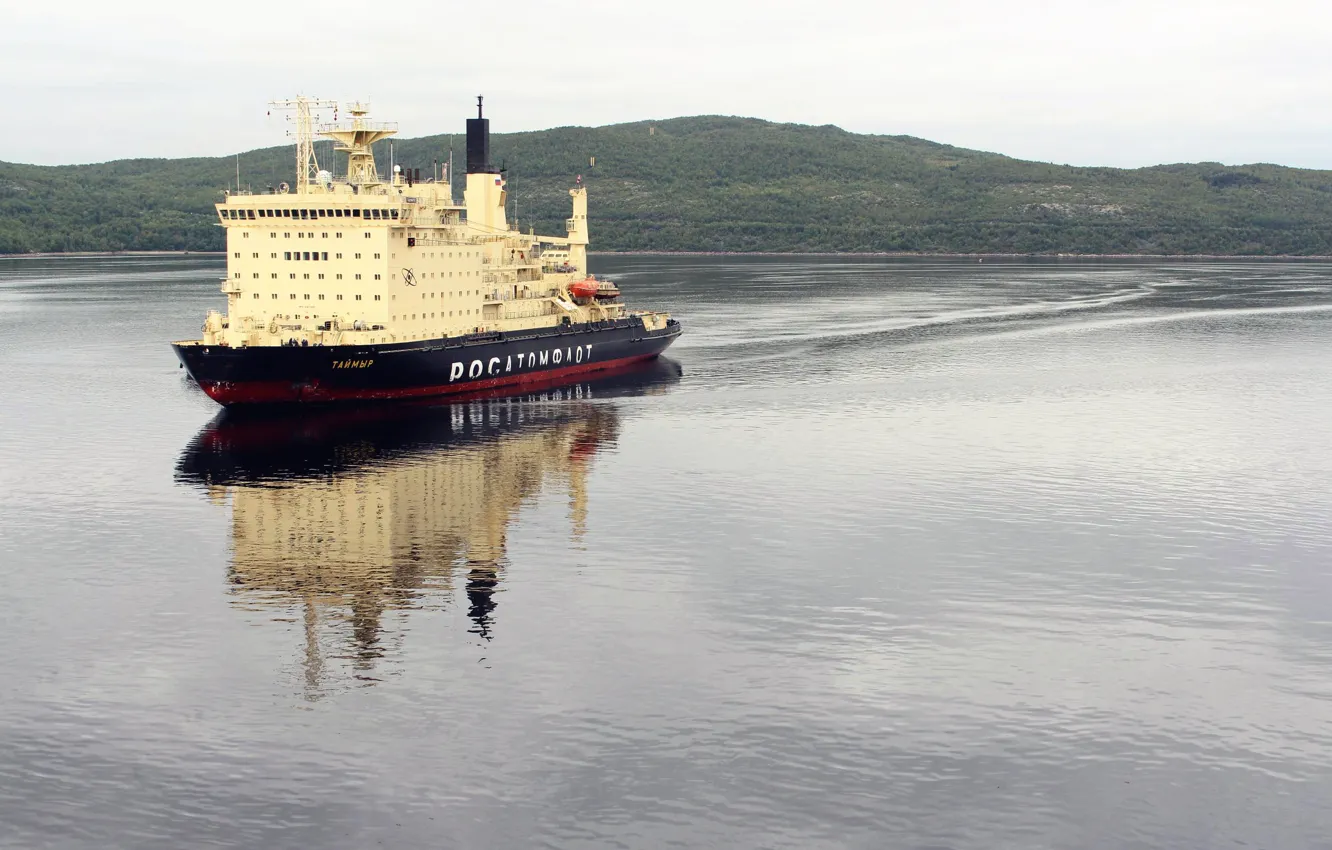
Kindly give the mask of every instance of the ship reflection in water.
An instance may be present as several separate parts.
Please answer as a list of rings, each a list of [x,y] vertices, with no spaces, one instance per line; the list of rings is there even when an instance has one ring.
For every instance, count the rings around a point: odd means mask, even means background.
[[[213,501],[232,510],[230,583],[238,603],[262,610],[296,611],[304,627],[303,676],[306,694],[313,698],[339,678],[338,665],[357,680],[376,681],[376,661],[401,640],[408,610],[465,605],[472,634],[489,641],[495,632],[496,595],[506,564],[506,534],[520,507],[553,483],[567,488],[574,539],[587,529],[586,477],[594,455],[616,441],[621,418],[612,399],[663,391],[681,378],[678,364],[662,359],[574,383],[525,389],[522,394],[478,396],[446,403],[399,405],[261,416],[223,412],[192,441],[178,461],[177,481],[203,487]]]

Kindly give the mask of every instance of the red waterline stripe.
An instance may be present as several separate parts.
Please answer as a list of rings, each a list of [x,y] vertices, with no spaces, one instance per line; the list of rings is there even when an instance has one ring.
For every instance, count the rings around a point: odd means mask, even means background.
[[[200,382],[200,386],[212,398],[222,405],[344,401],[353,400],[384,400],[449,395],[529,383],[545,382],[563,377],[613,368],[658,357],[659,352],[605,361],[454,384],[380,389],[366,388],[323,387],[316,385],[301,386],[290,381],[268,381],[233,384],[222,382]]]

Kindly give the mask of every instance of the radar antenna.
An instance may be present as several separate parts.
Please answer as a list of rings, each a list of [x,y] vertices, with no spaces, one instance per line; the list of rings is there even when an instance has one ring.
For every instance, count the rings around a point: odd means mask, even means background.
[[[292,99],[273,101],[269,105],[276,110],[295,110],[295,127],[289,131],[288,135],[296,139],[296,185],[298,194],[304,194],[315,180],[319,170],[314,148],[314,110],[336,108],[338,102],[331,100],[323,100],[301,96]]]
[[[362,102],[349,103],[347,110],[352,116],[349,120],[318,125],[317,131],[320,136],[330,138],[336,142],[334,150],[348,154],[347,183],[355,187],[376,185],[380,183],[372,151],[372,144],[397,133],[397,124],[389,122],[371,122],[366,119],[370,106]]]

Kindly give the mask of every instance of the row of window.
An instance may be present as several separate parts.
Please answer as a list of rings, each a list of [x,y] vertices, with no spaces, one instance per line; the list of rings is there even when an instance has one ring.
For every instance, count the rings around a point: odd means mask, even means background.
[[[280,296],[276,293],[272,293],[270,299],[277,300]],[[297,295],[293,293],[289,295],[289,300],[296,300]],[[318,294],[317,300],[325,300],[325,294]],[[340,294],[336,294],[335,300],[341,301],[344,297]],[[354,296],[356,301],[362,301],[362,295],[358,294]],[[303,295],[303,300],[308,301],[311,299],[308,293]],[[252,298],[258,299],[262,296],[258,293],[254,293]],[[378,301],[381,300],[381,295],[375,295],[374,300]]]
[[[456,314],[460,317],[464,316],[479,315],[481,310],[459,310]],[[405,321],[417,319],[418,314],[403,314],[402,319]],[[422,312],[419,318],[423,320],[436,318],[435,312],[428,315]],[[454,317],[454,311],[448,311],[448,318]],[[398,315],[391,316],[391,321],[398,321]],[[441,311],[438,318],[445,318],[445,314]]]
[[[299,251],[293,252],[289,251],[283,253],[284,260],[297,260],[316,261],[321,260],[326,261],[330,258],[328,252],[303,252]],[[335,253],[335,259],[343,259],[342,253]],[[234,252],[233,257],[239,259],[241,256],[241,252]],[[354,259],[361,259],[361,253],[354,253]],[[270,258],[277,259],[277,253],[275,252],[270,254]],[[375,252],[374,259],[381,259],[381,254]],[[252,258],[259,259],[259,253],[252,253]]]
[[[380,220],[397,220],[399,216],[399,209],[365,209],[344,210],[340,209],[258,209],[220,209],[221,218],[228,220],[255,220],[259,218],[290,218],[304,220],[341,217]]]
[[[343,280],[343,275],[339,273],[335,275],[335,280]],[[358,273],[354,275],[354,280],[362,280],[362,275]],[[325,275],[321,273],[317,275],[317,279],[321,280],[325,280]],[[252,279],[259,279],[259,273],[252,273]],[[310,280],[310,273],[303,274],[303,279]],[[374,274],[374,280],[381,280],[381,274]],[[273,279],[277,279],[279,274],[273,273],[269,276]],[[236,272],[233,277],[239,279],[241,276],[241,272]],[[288,275],[290,279],[296,279],[295,272]]]

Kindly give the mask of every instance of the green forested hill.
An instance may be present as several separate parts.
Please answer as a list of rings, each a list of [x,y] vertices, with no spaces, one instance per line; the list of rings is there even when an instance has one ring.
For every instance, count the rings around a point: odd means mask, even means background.
[[[855,135],[830,126],[785,125],[744,118],[696,117],[593,128],[563,128],[493,137],[493,160],[509,165],[510,187],[522,228],[560,234],[569,204],[564,189],[581,173],[590,189],[593,248],[601,250],[790,251],[894,251],[981,253],[1332,254],[1332,172],[1259,165],[1182,164],[1139,169],[1083,168],[1028,162],[902,136]],[[0,253],[99,250],[220,250],[223,244],[210,207],[235,180],[234,157],[169,160],[128,160],[92,165],[45,167],[0,163]],[[241,156],[242,181],[258,191],[294,177],[291,147],[252,151]],[[395,161],[430,173],[433,160],[447,160],[449,137],[397,140]],[[461,134],[454,140],[456,161],[463,161]],[[388,168],[387,148],[376,153],[382,169]]]

